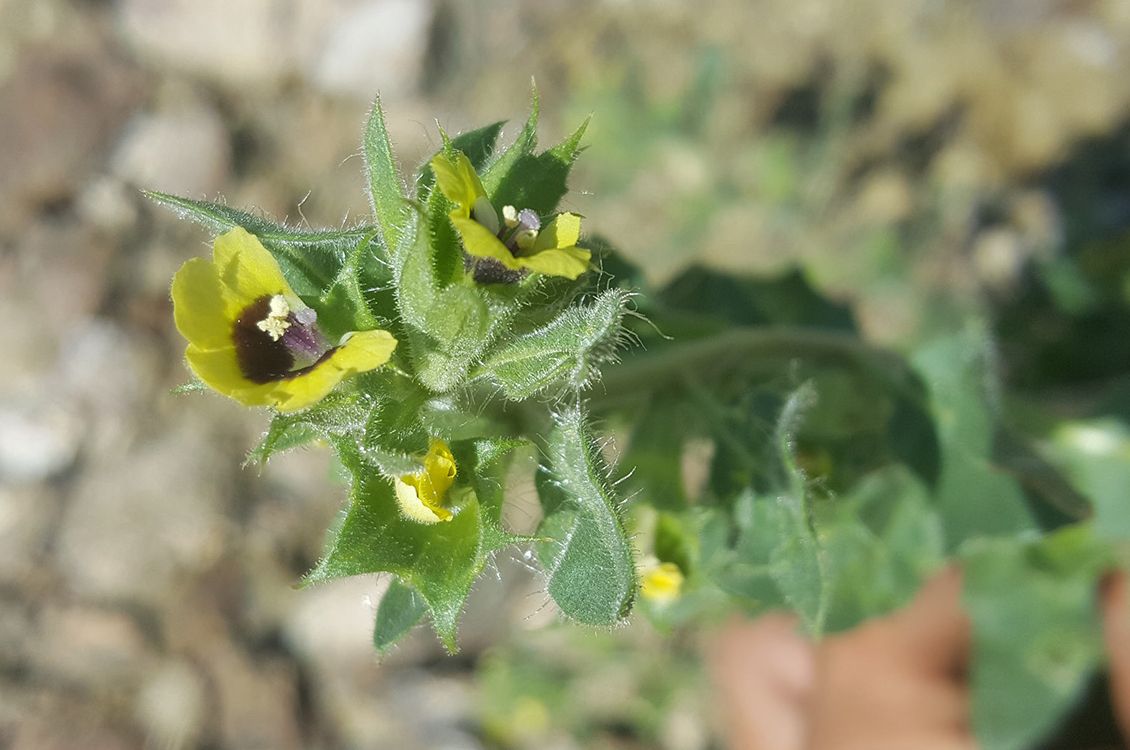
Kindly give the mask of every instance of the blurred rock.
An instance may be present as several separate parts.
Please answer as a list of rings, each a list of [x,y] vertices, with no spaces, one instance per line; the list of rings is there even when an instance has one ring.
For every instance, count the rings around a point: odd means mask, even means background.
[[[192,197],[214,195],[225,185],[229,173],[231,157],[227,127],[215,109],[200,103],[173,110],[137,115],[129,124],[113,156],[112,169],[117,176],[135,186]]]
[[[253,86],[277,84],[293,68],[293,59],[289,53],[290,4],[279,0],[247,0],[240,2],[225,0],[124,0],[118,4],[119,23],[127,44],[149,63],[206,77],[233,86]]]
[[[997,292],[1007,292],[1017,283],[1029,255],[1020,236],[1013,230],[1005,228],[995,228],[984,232],[977,238],[973,251],[973,262],[978,278],[987,286]]]
[[[434,10],[429,0],[368,0],[356,3],[333,24],[320,54],[313,60],[307,73],[314,86],[328,93],[351,96],[368,101],[378,92],[389,98],[415,92],[423,77]]]
[[[223,747],[269,750],[289,750],[303,747],[302,731],[298,723],[297,687],[293,670],[282,660],[263,663],[254,662],[240,650],[227,643],[214,643],[206,647],[202,656],[214,691],[215,706],[218,710],[219,735]]]
[[[78,198],[77,207],[80,215],[84,221],[105,232],[121,233],[132,227],[138,219],[136,192],[133,188],[128,188],[115,178],[104,175],[91,180],[84,186]]]
[[[112,692],[135,681],[146,667],[147,648],[142,635],[134,621],[122,611],[77,605],[51,606],[40,614],[29,656],[31,665],[38,674],[63,682],[73,687],[81,687],[96,692]]]
[[[121,599],[154,604],[178,595],[173,584],[179,573],[203,569],[219,554],[226,525],[222,512],[222,497],[216,471],[217,454],[204,431],[171,426],[153,439],[121,455],[104,457],[84,474],[70,500],[61,525],[57,547],[59,569],[73,592],[87,599]]]
[[[0,599],[0,670],[15,672],[26,667],[26,659],[35,628],[27,608],[18,601],[7,599]],[[6,722],[10,717],[7,710],[12,703],[4,699],[4,691],[0,687],[0,730],[4,728]]]
[[[358,576],[305,590],[295,605],[284,627],[285,641],[297,655],[316,669],[316,673],[325,677],[342,678],[356,686],[371,682],[377,669],[376,656],[371,645],[376,603],[387,582],[374,576]]]
[[[0,346],[6,354],[0,358],[0,395],[21,398],[30,392],[36,392],[48,386],[47,379],[57,364],[60,353],[81,340],[77,332],[88,316],[94,313],[102,302],[113,248],[106,238],[97,237],[93,231],[72,219],[36,223],[22,231],[9,258],[0,258],[0,311],[7,323],[0,331]],[[57,400],[59,392],[54,390],[50,397]]]
[[[66,708],[56,706],[33,717],[25,717],[14,729],[8,750],[135,750],[143,745],[142,739],[100,724],[97,720],[90,718],[76,720]]]
[[[146,731],[151,743],[158,747],[176,750],[180,748],[197,747],[207,719],[206,685],[197,670],[184,661],[170,660],[163,663],[149,674],[137,695],[135,702],[135,714],[139,723]]]
[[[41,481],[58,474],[71,465],[77,453],[82,435],[81,424],[75,414],[51,402],[0,402],[0,484]],[[3,520],[0,516],[0,534],[3,534]]]
[[[32,211],[63,205],[73,197],[87,174],[102,159],[102,150],[138,100],[140,91],[135,73],[100,50],[60,50],[47,45],[21,53],[11,74],[0,82],[0,169],[0,237],[13,231]]]
[[[28,485],[16,487],[0,485],[0,584],[16,587],[35,584],[50,572],[45,568],[42,558],[48,547],[48,543],[58,511],[58,500],[54,491],[39,485]]]
[[[89,319],[73,327],[65,345],[60,348],[54,385],[73,399],[87,418],[92,459],[100,460],[104,454],[114,455],[138,427],[136,418],[138,409],[152,409],[152,395],[156,382],[161,354],[150,341],[106,319]]]

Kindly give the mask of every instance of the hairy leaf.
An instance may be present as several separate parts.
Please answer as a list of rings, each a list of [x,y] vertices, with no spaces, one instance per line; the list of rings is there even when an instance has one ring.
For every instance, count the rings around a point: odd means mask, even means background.
[[[621,516],[619,503],[608,482],[607,469],[586,427],[584,414],[578,406],[558,414],[546,448],[552,487],[557,494],[544,499],[547,514],[538,533],[545,540],[538,550],[548,578],[548,591],[563,613],[574,620],[591,625],[613,625],[623,620],[630,612],[637,586],[634,554]]]
[[[356,445],[347,440],[335,440],[343,464],[353,475],[353,487],[347,515],[317,567],[306,576],[305,583],[311,584],[348,576],[379,572],[393,573],[418,592],[425,601],[437,634],[449,651],[457,651],[456,633],[459,617],[472,584],[485,565],[482,549],[481,519],[478,502],[473,493],[466,492],[451,506],[455,517],[447,522],[421,524],[403,517],[399,512],[391,481],[367,470]]]
[[[171,209],[183,218],[194,221],[218,234],[238,226],[255,235],[275,256],[296,293],[302,296],[317,296],[330,287],[340,271],[347,254],[374,234],[374,227],[365,226],[336,230],[300,230],[281,225],[259,216],[218,203],[190,199],[153,191],[145,191],[145,195],[155,202]]]
[[[388,588],[379,603],[374,626],[373,642],[379,653],[386,654],[423,619],[427,611],[427,603],[413,588],[401,582],[399,578],[393,577]]]
[[[378,96],[372,106],[365,131],[363,149],[371,206],[386,247],[397,247],[401,242],[408,211],[403,182],[400,176],[384,119],[380,99]]]
[[[517,338],[488,357],[481,369],[482,373],[498,384],[506,398],[516,401],[525,400],[553,388],[584,389],[599,375],[598,367],[612,358],[621,336],[621,323],[630,294],[622,290],[611,289],[586,306],[571,307],[546,326]]]

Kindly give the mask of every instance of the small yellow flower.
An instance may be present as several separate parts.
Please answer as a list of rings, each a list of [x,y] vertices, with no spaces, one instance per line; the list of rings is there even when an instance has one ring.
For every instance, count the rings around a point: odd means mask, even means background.
[[[430,442],[429,449],[424,459],[422,469],[412,474],[403,475],[395,480],[395,486],[397,501],[402,513],[407,517],[420,523],[433,524],[442,521],[450,521],[454,514],[444,506],[445,497],[455,478],[457,471],[453,455],[444,441],[434,437]]]
[[[676,564],[669,562],[660,562],[654,559],[644,564],[641,574],[641,584],[640,593],[646,599],[660,605],[668,604],[674,601],[680,596],[685,576]]]
[[[255,236],[238,227],[216,237],[212,261],[196,257],[182,265],[171,283],[176,327],[189,342],[185,356],[193,372],[211,388],[246,405],[272,405],[285,412],[302,409],[322,399],[345,377],[377,368],[388,361],[398,342],[388,331],[374,330],[347,333],[334,347],[327,344],[316,324],[316,312],[301,302],[286,280],[277,262]]]
[[[526,270],[549,275],[575,279],[587,270],[591,255],[590,251],[576,246],[580,233],[581,216],[571,213],[560,213],[543,227],[537,214],[529,209],[518,210],[509,205],[502,208],[503,221],[500,220],[467,156],[456,150],[451,158],[441,153],[432,159],[431,166],[440,190],[457,207],[448,214],[463,242],[464,248],[469,255],[497,262],[510,271],[518,272]]]

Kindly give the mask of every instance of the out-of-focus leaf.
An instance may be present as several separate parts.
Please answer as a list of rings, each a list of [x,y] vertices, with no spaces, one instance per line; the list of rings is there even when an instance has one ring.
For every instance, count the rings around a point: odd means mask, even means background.
[[[850,308],[831,302],[817,293],[800,270],[794,270],[774,279],[740,278],[699,266],[693,266],[669,283],[657,296],[658,302],[668,314],[675,311],[710,318],[730,326],[786,325],[825,328],[853,332],[856,327]],[[658,317],[662,321],[665,317],[661,311]]]
[[[893,466],[865,478],[851,493],[835,500],[817,522],[830,580],[830,592],[827,627],[833,631],[851,628],[869,618],[889,612],[908,602],[925,579],[943,563],[944,545],[941,524],[930,503],[929,495],[922,483],[901,467]]]
[[[557,415],[555,427],[549,436],[546,451],[553,492],[542,499],[547,513],[538,534],[545,540],[537,549],[548,579],[548,591],[563,613],[574,620],[591,625],[613,625],[623,620],[630,611],[637,587],[635,562],[630,541],[621,516],[620,505],[609,484],[608,471],[586,427],[584,413],[576,406]]]
[[[913,359],[916,368],[927,383],[941,447],[941,463],[936,495],[936,503],[944,525],[947,549],[953,551],[969,538],[1011,535],[1035,529],[1036,524],[1016,481],[992,463],[992,444],[995,426],[992,405],[988,398],[993,376],[986,364],[986,343],[979,334],[969,333],[936,341],[917,352]]]
[[[1091,421],[1066,423],[1056,430],[1050,448],[1054,458],[1060,463],[1077,489],[1085,495],[1094,509],[1094,527],[1096,536],[1112,540],[1130,540],[1130,431],[1123,422],[1111,418]]]
[[[987,750],[1021,750],[1030,746],[1053,729],[1078,698],[1088,676],[1101,658],[1101,640],[1095,602],[1097,580],[1110,558],[1105,546],[1096,540],[1089,525],[1075,525],[1038,540],[986,539],[970,544],[963,555],[964,603],[973,623],[973,643],[971,685],[972,725],[980,745]]]
[[[803,386],[791,395],[781,412],[775,436],[775,442],[782,473],[778,486],[772,493],[758,494],[748,490],[739,497],[734,507],[738,537],[728,561],[719,566],[716,558],[714,565],[718,572],[718,584],[757,611],[784,604],[794,611],[811,634],[818,635],[824,630],[829,600],[829,579],[821,543],[813,527],[812,511],[805,478],[796,465],[792,450],[797,429],[813,397],[811,389]]]

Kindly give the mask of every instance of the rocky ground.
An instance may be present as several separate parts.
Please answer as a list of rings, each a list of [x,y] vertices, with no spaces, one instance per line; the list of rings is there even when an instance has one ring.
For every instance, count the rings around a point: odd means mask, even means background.
[[[0,431],[0,745],[16,748],[478,748],[495,741],[481,730],[474,667],[487,647],[548,626],[538,581],[515,561],[500,560],[498,577],[477,591],[463,634],[464,655],[449,660],[425,631],[381,664],[370,651],[370,626],[382,581],[368,578],[301,592],[293,584],[318,556],[324,529],[343,501],[324,453],[289,454],[260,472],[240,466],[264,425],[264,418],[218,397],[170,395],[187,378],[167,296],[170,277],[184,259],[207,251],[207,236],[144,203],[138,187],[225,200],[295,222],[337,224],[366,212],[356,145],[370,97],[380,90],[403,161],[413,166],[436,145],[435,117],[451,131],[523,113],[531,74],[541,87],[547,141],[593,109],[592,158],[578,173],[573,204],[658,280],[695,255],[725,267],[764,271],[801,262],[823,290],[853,302],[870,337],[895,345],[920,327],[920,295],[1008,288],[1031,258],[1054,253],[1063,231],[1060,206],[1038,176],[1069,157],[1080,139],[1108,134],[1125,119],[1130,98],[1130,6],[1121,0],[839,3],[810,0],[684,4],[670,0],[554,2],[407,0],[0,0]],[[705,748],[710,738],[702,701],[690,704],[655,740],[674,750]],[[567,735],[515,733],[507,742],[538,747],[578,747]],[[613,733],[585,746],[635,747]]]

